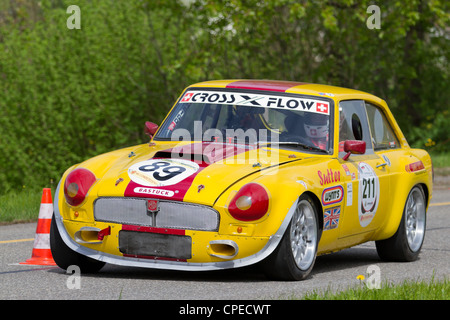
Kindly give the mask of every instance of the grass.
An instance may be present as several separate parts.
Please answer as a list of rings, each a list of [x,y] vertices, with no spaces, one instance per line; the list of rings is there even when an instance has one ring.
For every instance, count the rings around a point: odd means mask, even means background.
[[[19,192],[11,192],[0,196],[0,224],[20,223],[24,222],[37,221],[38,217],[42,194],[42,190],[28,190],[24,189]]]
[[[450,167],[450,152],[446,152],[436,153],[430,152],[430,155],[432,159],[433,166],[435,169],[438,168],[446,168]]]
[[[446,152],[436,153],[430,152],[431,157],[435,176],[447,177],[450,176],[450,152]]]
[[[447,278],[442,280],[436,281],[434,277],[430,280],[416,281],[410,280],[406,280],[399,284],[394,284],[386,283],[382,284],[380,289],[368,289],[362,281],[360,286],[354,287],[341,292],[336,292],[330,289],[320,292],[315,291],[308,293],[299,299],[306,300],[450,300],[450,283]]]

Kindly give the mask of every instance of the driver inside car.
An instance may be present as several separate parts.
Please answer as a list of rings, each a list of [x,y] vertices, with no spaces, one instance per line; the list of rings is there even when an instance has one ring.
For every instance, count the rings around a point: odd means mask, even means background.
[[[310,140],[314,146],[319,148],[323,150],[327,150],[328,136],[328,116],[319,114],[313,113],[308,112],[305,117],[304,128],[306,135]]]

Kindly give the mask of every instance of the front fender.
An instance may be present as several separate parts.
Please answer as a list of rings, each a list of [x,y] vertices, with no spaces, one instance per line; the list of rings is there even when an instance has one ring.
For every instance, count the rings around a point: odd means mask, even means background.
[[[271,236],[279,232],[283,234],[286,229],[281,229],[283,223],[287,218],[290,222],[290,217],[286,217],[292,208],[293,204],[297,202],[300,196],[305,192],[309,192],[311,196],[316,202],[317,208],[321,209],[320,201],[318,199],[317,192],[305,178],[301,180],[287,170],[284,172],[279,171],[277,175],[266,174],[263,172],[249,176],[237,182],[225,191],[219,198],[214,205],[215,209],[220,212],[221,218],[219,233],[224,234],[235,234],[238,232],[246,236]],[[228,206],[233,198],[242,187],[249,183],[257,183],[263,186],[269,194],[270,200],[268,213],[260,219],[253,221],[240,221],[232,217],[228,210]]]

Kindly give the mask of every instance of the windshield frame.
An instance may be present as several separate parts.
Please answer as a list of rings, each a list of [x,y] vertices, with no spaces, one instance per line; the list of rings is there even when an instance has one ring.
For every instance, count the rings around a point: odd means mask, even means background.
[[[181,140],[173,140],[167,137],[161,137],[162,128],[167,128],[170,123],[169,123],[175,115],[172,114],[176,112],[181,101],[189,91],[206,91],[221,92],[258,95],[282,97],[323,101],[329,103],[329,107],[328,140],[328,149],[322,150],[319,152],[313,149],[309,150],[301,149],[291,145],[281,143],[276,144],[276,148],[294,150],[301,152],[305,152],[324,155],[326,154],[331,155],[334,153],[335,131],[335,101],[331,97],[319,95],[320,96],[301,93],[283,92],[268,90],[258,90],[235,88],[205,87],[188,87],[180,96],[161,124],[161,125],[151,141],[158,141],[165,142],[167,141],[182,142]],[[192,142],[201,142],[203,141],[189,140]],[[259,108],[268,109],[268,107],[254,107]],[[190,141],[188,140],[184,140],[183,142]],[[257,141],[264,143],[265,141]],[[291,111],[286,108],[285,110]],[[235,105],[238,107],[241,105]],[[299,111],[303,111],[301,108]],[[227,143],[225,140],[223,143]]]

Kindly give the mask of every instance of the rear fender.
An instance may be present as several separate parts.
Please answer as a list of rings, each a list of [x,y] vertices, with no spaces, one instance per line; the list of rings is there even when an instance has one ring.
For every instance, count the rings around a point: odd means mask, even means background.
[[[411,153],[400,158],[398,171],[401,173],[390,178],[398,180],[394,183],[390,182],[393,188],[390,193],[394,199],[385,222],[374,234],[372,240],[383,240],[392,237],[398,229],[403,213],[407,198],[413,187],[419,185],[425,193],[426,199],[426,206],[428,208],[432,195],[432,176],[431,159],[427,153],[423,150],[411,149]],[[425,169],[414,172],[408,172],[406,168],[409,164],[414,163],[420,161],[425,165]]]

